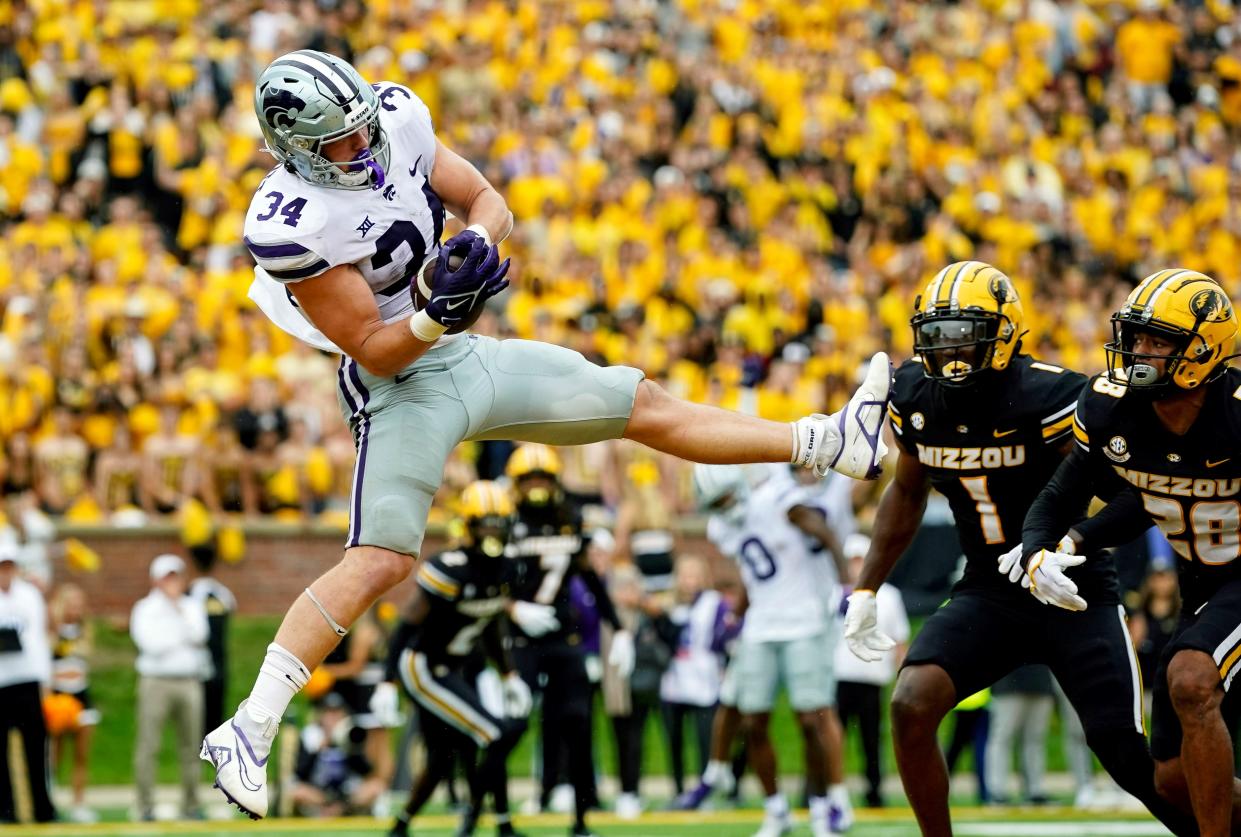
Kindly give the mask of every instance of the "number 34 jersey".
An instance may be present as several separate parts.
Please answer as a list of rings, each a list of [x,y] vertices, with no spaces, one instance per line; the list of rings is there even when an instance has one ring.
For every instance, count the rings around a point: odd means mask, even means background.
[[[390,140],[389,162],[383,184],[373,189],[352,190],[312,185],[281,165],[271,171],[257,188],[244,222],[244,240],[257,265],[250,296],[281,329],[321,349],[336,349],[302,314],[285,285],[311,278],[341,264],[355,264],[368,284],[384,322],[392,322],[413,313],[410,281],[427,257],[438,253],[445,215],[443,205],[429,184],[437,147],[429,110],[407,87],[387,81],[373,84],[380,101],[380,123]]]
[[[997,571],[997,558],[1020,542],[1023,522],[1029,507],[1063,460],[1062,449],[1071,436],[1074,410],[1086,377],[1078,373],[1019,354],[1002,373],[989,374],[971,387],[948,387],[927,377],[920,361],[912,358],[897,369],[889,414],[895,437],[905,452],[918,459],[928,473],[932,487],[948,499],[967,564],[960,586],[992,589],[1034,600]],[[1115,573],[1110,561],[1096,561],[1086,573],[1075,574],[1088,602],[1093,591],[1109,588]],[[1082,583],[1082,575],[1098,575]]]
[[[742,518],[735,523],[717,514],[708,520],[707,536],[723,554],[738,563],[749,603],[744,616],[742,640],[752,642],[795,640],[816,635],[827,627],[838,598],[835,572],[828,550],[789,521],[788,513],[795,507],[804,506],[827,514],[824,484],[803,485],[792,478],[786,466],[772,466],[771,475],[751,491]]]
[[[1193,612],[1222,584],[1241,576],[1241,463],[1241,370],[1230,368],[1220,378],[1206,385],[1206,397],[1197,419],[1184,435],[1175,435],[1160,422],[1150,400],[1097,376],[1083,391],[1075,417],[1074,431],[1078,445],[1088,454],[1092,473],[1109,472],[1139,495],[1143,507],[1179,556],[1178,569],[1185,612]]]

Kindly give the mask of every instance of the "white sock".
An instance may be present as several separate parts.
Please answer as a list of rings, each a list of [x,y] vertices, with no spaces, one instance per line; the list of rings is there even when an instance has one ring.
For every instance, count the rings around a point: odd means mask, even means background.
[[[766,815],[770,818],[780,818],[787,817],[789,812],[787,800],[782,793],[778,792],[765,798],[764,805]]]
[[[793,439],[792,452],[789,464],[811,469],[821,457],[829,461],[835,457],[842,443],[842,437],[838,429],[834,418],[817,414],[790,423]]]
[[[842,783],[828,786],[828,797],[832,803],[841,808],[847,810],[851,809],[851,805],[846,785]]]
[[[274,642],[269,645],[257,678],[246,704],[246,712],[255,723],[262,723],[268,719],[281,719],[293,697],[306,685],[310,676],[309,670],[292,653]]]
[[[809,810],[811,818],[815,820],[820,819],[825,819],[828,815],[829,802],[827,796],[810,796],[808,801],[809,803]]]
[[[702,779],[703,783],[713,787],[724,784],[726,780],[731,773],[731,766],[727,762],[716,760],[710,760],[702,775]]]

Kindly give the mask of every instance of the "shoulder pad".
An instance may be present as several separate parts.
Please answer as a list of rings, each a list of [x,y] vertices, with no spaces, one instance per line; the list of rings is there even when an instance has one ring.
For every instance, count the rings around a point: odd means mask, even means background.
[[[1104,372],[1091,377],[1081,392],[1074,415],[1073,430],[1078,442],[1084,447],[1089,447],[1091,434],[1100,434],[1104,432],[1112,417],[1119,408],[1127,391],[1127,386],[1110,382]]]
[[[264,180],[254,194],[244,222],[244,242],[256,263],[274,279],[283,283],[299,281],[322,273],[331,267],[324,238],[328,220],[327,203],[321,190],[300,181],[295,176],[278,169]]]
[[[926,376],[924,368],[921,362],[911,358],[903,363],[895,370],[891,395],[892,402],[898,405],[908,405],[917,399],[929,382]]]
[[[1041,425],[1044,443],[1059,444],[1072,432],[1074,414],[1082,391],[1087,380],[1085,375],[1061,366],[1045,363],[1031,358],[1027,362],[1026,373],[1023,377],[1022,400],[1031,406]]]
[[[406,86],[395,82],[383,81],[372,85],[380,101],[381,124],[391,134],[390,141],[399,140],[402,155],[409,155],[408,159],[394,160],[389,164],[394,166],[415,164],[424,176],[429,176],[435,160],[436,142],[433,123],[429,110],[419,97]]]
[[[454,599],[460,594],[461,586],[460,574],[468,563],[468,557],[462,551],[450,551],[438,555],[422,564],[417,573],[417,583],[428,592],[445,599]]]

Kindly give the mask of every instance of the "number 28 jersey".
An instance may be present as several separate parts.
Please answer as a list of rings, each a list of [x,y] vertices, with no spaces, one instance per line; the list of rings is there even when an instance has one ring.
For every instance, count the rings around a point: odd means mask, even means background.
[[[735,523],[717,515],[708,520],[707,536],[724,555],[738,562],[749,604],[744,617],[741,639],[748,642],[793,640],[816,635],[824,629],[834,614],[832,609],[838,598],[835,574],[828,551],[788,520],[790,509],[802,506],[827,513],[823,484],[804,485],[795,481],[785,466],[773,466],[772,475],[750,492],[743,519]]]
[[[387,81],[373,84],[380,101],[380,122],[389,139],[390,157],[383,184],[371,189],[352,190],[313,185],[280,165],[262,180],[252,199],[244,224],[244,241],[257,265],[250,295],[269,318],[285,331],[319,348],[335,352],[339,350],[302,315],[287,287],[343,264],[354,264],[365,278],[385,323],[412,315],[411,279],[427,257],[437,255],[445,217],[444,206],[428,182],[435,163],[437,146],[429,110],[407,87]]]
[[[1150,398],[1128,394],[1126,388],[1097,375],[1083,391],[1075,416],[1074,431],[1079,447],[1089,456],[1092,474],[1100,469],[1137,493],[1146,512],[1163,533],[1178,556],[1178,572],[1185,611],[1194,612],[1220,585],[1241,575],[1241,469],[1241,370],[1230,368],[1219,378],[1206,385],[1206,397],[1196,421],[1184,435],[1178,436],[1167,430],[1156,416]]]
[[[1002,373],[990,373],[972,387],[948,387],[927,377],[920,361],[912,358],[896,370],[889,415],[896,439],[907,453],[917,458],[928,472],[932,487],[947,498],[967,562],[961,585],[994,589],[1031,598],[997,572],[997,558],[1021,541],[1023,523],[1030,505],[1063,461],[1062,447],[1072,434],[1073,414],[1086,376],[1019,354]],[[1093,601],[1087,590],[1107,589],[1115,573],[1110,561],[1090,562],[1092,578],[1082,588],[1088,601]]]

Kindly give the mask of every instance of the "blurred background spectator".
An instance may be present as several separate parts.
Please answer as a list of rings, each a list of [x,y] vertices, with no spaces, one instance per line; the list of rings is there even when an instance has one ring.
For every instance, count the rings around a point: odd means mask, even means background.
[[[86,823],[97,821],[97,816],[86,804],[85,792],[87,781],[92,733],[101,716],[89,694],[90,666],[94,633],[86,596],[83,590],[75,584],[65,583],[57,588],[50,609],[50,632],[53,656],[51,686],[52,695],[63,696],[73,701],[69,706],[71,714],[66,720],[65,729],[50,730],[53,738],[54,775],[64,762],[66,744],[71,744],[71,779],[73,804],[68,816],[73,822]]]
[[[882,704],[882,690],[893,683],[905,655],[911,635],[909,620],[899,590],[886,582],[876,592],[878,622],[881,631],[897,643],[876,662],[864,662],[853,654],[843,641],[837,644],[834,654],[837,681],[836,708],[847,740],[849,730],[856,725],[864,759],[867,787],[865,799],[869,807],[882,807],[881,729],[886,712]],[[848,581],[849,588],[857,581],[870,541],[869,537],[855,533],[845,538],[842,547],[848,560],[851,577]]]
[[[339,522],[349,486],[350,445],[335,414],[332,360],[276,331],[245,299],[252,266],[239,241],[242,211],[272,159],[262,153],[250,102],[254,75],[277,53],[306,46],[339,51],[371,79],[404,81],[427,103],[446,140],[495,182],[515,212],[513,287],[479,323],[480,332],[560,341],[602,361],[634,363],[678,394],[777,418],[839,407],[859,360],[878,348],[908,356],[907,317],[915,290],[945,262],[975,256],[1008,271],[1027,302],[1031,331],[1025,344],[1050,362],[1097,369],[1108,324],[1098,316],[1155,265],[1176,264],[1214,274],[1233,293],[1241,289],[1238,129],[1241,124],[1241,24],[1232,3],[1108,2],[858,2],[801,9],[778,3],[565,4],[536,0],[419,5],[248,1],[136,10],[122,4],[85,4],[66,17],[58,4],[14,4],[7,17],[0,100],[0,447],[4,492],[35,492],[42,509],[89,523],[134,505],[160,515],[199,495],[212,510]],[[571,491],[622,516],[621,551],[650,561],[667,551],[659,512],[685,509],[684,481],[668,480],[664,464],[582,450],[565,473]],[[461,465],[499,474],[508,446],[465,445]],[[241,467],[237,451],[256,451],[262,466]]]
[[[331,691],[316,703],[313,720],[301,729],[293,781],[290,792],[294,812],[299,816],[329,817],[356,814],[369,814],[372,806],[386,787],[386,780],[375,775],[373,767],[366,754],[367,733],[350,719],[348,704],[339,692]]]
[[[164,725],[171,721],[176,739],[182,789],[181,818],[203,818],[198,799],[200,768],[198,756],[202,738],[203,706],[203,678],[207,664],[208,618],[202,603],[187,594],[186,564],[178,555],[165,554],[157,556],[150,565],[151,592],[133,606],[129,629],[137,649],[137,739],[134,752],[134,773],[139,818],[145,821],[155,820],[154,796],[155,772]]]
[[[47,729],[42,708],[42,691],[49,686],[51,677],[51,655],[47,640],[48,621],[46,605],[42,594],[36,586],[20,578],[15,545],[0,541],[0,704],[5,708],[0,714],[0,789],[0,823],[16,823],[17,819],[10,766],[9,732],[16,731],[20,737],[24,768],[22,783],[29,788],[35,822],[50,822],[57,816],[49,796],[47,754],[48,748]]]

